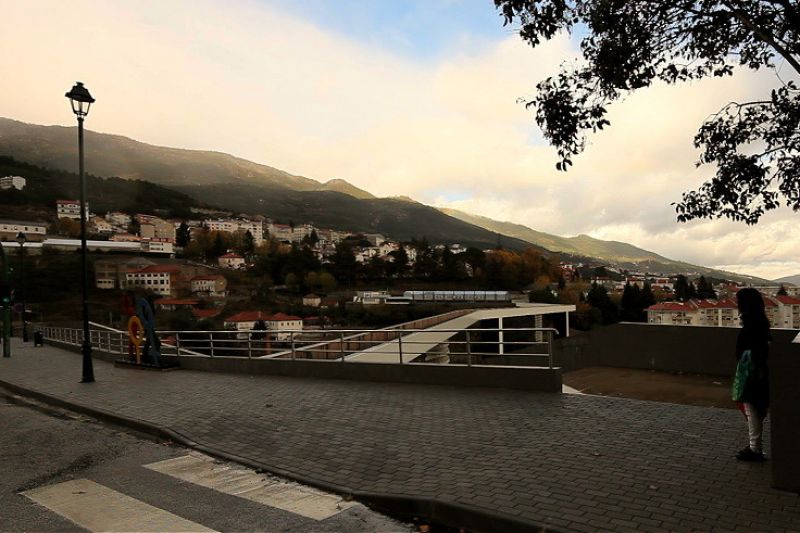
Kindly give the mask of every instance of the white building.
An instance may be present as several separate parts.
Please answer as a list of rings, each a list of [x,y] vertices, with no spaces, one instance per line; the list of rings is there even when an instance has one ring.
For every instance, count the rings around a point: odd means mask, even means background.
[[[126,273],[125,280],[125,288],[139,288],[149,290],[163,296],[170,296],[179,279],[181,272],[180,266],[174,265],[153,265],[138,269],[131,270]]]
[[[108,212],[105,216],[106,221],[107,221],[113,226],[125,229],[127,229],[130,224],[132,220],[131,216],[125,213],[119,212]]]
[[[113,233],[113,227],[108,221],[103,218],[95,216],[91,218],[90,223],[91,227],[93,227],[95,232],[103,234],[109,234]]]
[[[148,238],[168,239],[174,242],[176,238],[176,229],[174,224],[157,217],[149,215],[139,214],[137,218],[140,224],[140,235],[143,239]]]
[[[303,322],[300,317],[279,313],[272,315],[259,311],[246,311],[237,314],[225,319],[224,326],[227,329],[233,329],[239,331],[249,331],[253,330],[257,322],[263,321],[270,332],[270,338],[277,341],[289,341],[294,331],[300,332],[303,331]]]
[[[142,251],[146,253],[174,254],[174,243],[171,239],[163,238],[157,238],[143,238],[141,241]]]
[[[21,232],[25,234],[28,241],[41,241],[45,239],[46,233],[46,223],[26,221],[0,220],[0,240],[7,241],[12,241],[16,239],[17,235]]]
[[[711,326],[720,327],[739,327],[740,323],[738,308],[735,299],[718,300],[699,300],[695,299],[684,302],[662,302],[647,308],[648,324]],[[773,328],[781,328],[800,329],[800,298],[789,296],[765,296],[764,299],[766,315]]]
[[[80,220],[80,202],[77,200],[57,200],[57,214],[58,218],[68,218],[76,220]],[[86,220],[89,221],[89,205],[87,201],[86,206]]]
[[[20,176],[7,176],[3,177],[0,177],[0,190],[5,190],[13,188],[18,190],[22,190],[26,185],[26,179]]]
[[[210,231],[214,231],[232,233],[240,232],[245,233],[249,231],[253,237],[255,245],[258,246],[263,243],[263,225],[261,221],[255,221],[244,219],[209,219],[204,221],[205,225]]]
[[[290,242],[294,242],[294,232],[293,228],[289,225],[281,224],[269,223],[267,227],[268,232],[270,237],[278,241]]]
[[[218,262],[219,266],[223,268],[234,269],[239,269],[245,267],[245,261],[243,257],[237,254],[233,253],[228,253],[218,258]]]
[[[225,277],[219,274],[217,275],[209,275],[197,276],[191,279],[191,292],[199,296],[216,297],[223,297],[227,295],[227,281]]]

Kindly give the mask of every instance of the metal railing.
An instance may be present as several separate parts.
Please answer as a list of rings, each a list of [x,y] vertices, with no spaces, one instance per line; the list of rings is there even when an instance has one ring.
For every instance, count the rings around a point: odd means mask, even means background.
[[[361,360],[399,364],[422,363],[480,365],[492,364],[493,359],[501,356],[528,357],[543,364],[529,365],[553,367],[553,340],[558,331],[553,328],[494,328],[434,329],[386,329],[376,330],[354,329],[316,330],[236,330],[158,331],[162,355],[181,356],[272,358],[296,360],[335,360],[345,363],[357,363]],[[131,352],[127,332],[105,327],[90,330],[90,340],[95,349],[109,353],[126,356]],[[81,328],[44,326],[42,330],[47,340],[75,346],[81,346],[83,335]]]

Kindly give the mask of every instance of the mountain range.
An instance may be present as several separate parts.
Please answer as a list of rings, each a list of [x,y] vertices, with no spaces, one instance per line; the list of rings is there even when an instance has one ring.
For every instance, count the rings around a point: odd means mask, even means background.
[[[86,130],[85,134],[87,170],[95,175],[147,181],[169,188],[204,203],[239,213],[262,214],[284,222],[307,223],[344,230],[382,233],[401,240],[426,237],[431,243],[458,242],[466,246],[493,247],[498,244],[513,249],[532,247],[569,256],[569,260],[592,260],[623,268],[668,273],[688,273],[738,281],[761,282],[765,280],[676,261],[623,242],[598,240],[586,235],[567,238],[540,232],[519,224],[498,221],[450,209],[437,209],[414,201],[406,197],[378,198],[342,179],[333,179],[323,182],[219,152],[181,149],[150,145],[126,137]],[[74,171],[77,165],[76,131],[74,127],[35,125],[0,117],[0,155],[10,156],[17,160],[60,171]]]

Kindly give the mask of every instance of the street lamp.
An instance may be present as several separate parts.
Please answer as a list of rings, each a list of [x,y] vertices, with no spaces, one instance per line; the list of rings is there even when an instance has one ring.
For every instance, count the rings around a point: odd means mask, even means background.
[[[77,82],[65,96],[70,99],[72,109],[78,120],[79,169],[80,179],[80,212],[81,246],[82,296],[83,340],[82,346],[83,362],[81,383],[88,383],[94,382],[93,364],[91,356],[92,350],[89,329],[88,296],[87,249],[86,236],[86,213],[84,163],[84,140],[83,129],[84,117],[88,114],[90,106],[95,100],[81,82]]]
[[[22,337],[23,343],[28,342],[28,335],[26,317],[26,307],[24,285],[24,245],[27,239],[26,234],[20,231],[17,236],[16,239],[20,246],[20,263],[19,286],[20,297],[22,306],[21,319],[22,317]]]

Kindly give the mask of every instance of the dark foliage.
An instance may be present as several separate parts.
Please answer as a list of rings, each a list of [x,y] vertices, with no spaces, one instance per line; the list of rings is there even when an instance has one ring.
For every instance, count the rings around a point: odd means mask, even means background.
[[[607,108],[610,103],[659,80],[672,84],[702,78],[732,75],[735,67],[755,70],[785,66],[800,74],[800,4],[790,0],[494,0],[506,23],[519,23],[521,37],[534,47],[563,31],[585,33],[580,45],[584,61],[578,66],[566,66],[558,75],[539,82],[536,97],[525,104],[536,108],[536,120],[559,155],[558,170],[566,170],[572,163],[571,158],[585,149],[587,131],[596,132],[608,125]],[[679,222],[706,217],[724,217],[754,225],[765,212],[779,206],[781,196],[787,205],[800,211],[800,89],[794,82],[776,77],[776,87],[760,101],[730,103],[704,122],[693,142],[702,150],[698,164],[716,164],[716,175],[697,190],[686,193],[676,207]]]

